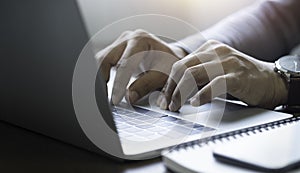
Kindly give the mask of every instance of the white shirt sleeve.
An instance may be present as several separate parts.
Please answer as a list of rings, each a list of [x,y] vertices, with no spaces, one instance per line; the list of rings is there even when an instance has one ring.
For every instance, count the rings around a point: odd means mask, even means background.
[[[267,61],[273,61],[284,55],[288,54],[296,45],[300,43],[300,0],[262,0],[255,4],[232,15],[226,18],[212,27],[202,32],[188,37],[180,41],[179,44],[189,53],[200,47],[206,40],[213,39],[227,44],[247,54],[259,59]]]

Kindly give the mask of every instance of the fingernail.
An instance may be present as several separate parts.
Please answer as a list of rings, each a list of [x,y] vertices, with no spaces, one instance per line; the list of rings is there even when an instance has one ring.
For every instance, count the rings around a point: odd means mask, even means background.
[[[131,103],[135,103],[139,98],[139,96],[137,92],[135,91],[130,91],[129,94],[129,100]]]
[[[167,102],[165,97],[163,97],[160,104],[160,108],[163,109],[167,109]]]
[[[169,106],[169,110],[172,111],[176,111],[177,107],[175,103],[172,101],[171,102]]]
[[[192,98],[190,101],[190,104],[193,106],[199,106],[200,103],[199,102],[196,98]]]

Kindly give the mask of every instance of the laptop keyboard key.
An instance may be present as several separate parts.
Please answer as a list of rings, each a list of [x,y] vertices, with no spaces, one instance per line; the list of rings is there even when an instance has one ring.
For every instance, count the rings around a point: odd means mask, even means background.
[[[139,124],[141,125],[136,125],[136,127],[143,129],[145,129],[154,128],[155,126],[151,124]]]
[[[200,124],[193,124],[193,128],[196,129],[201,129],[205,127],[206,126],[204,126]]]
[[[185,120],[179,120],[175,122],[176,124],[180,125],[184,125],[193,126],[193,123]]]
[[[141,115],[143,116],[136,117],[136,119],[143,120],[143,121],[146,120],[152,120],[153,118],[149,116],[147,116]]]
[[[136,126],[138,125],[145,124],[144,122],[139,120],[133,119],[134,120],[129,120],[124,123],[126,123]]]
[[[142,116],[142,115],[135,113],[128,113],[130,114],[125,114],[126,117],[135,118]]]
[[[162,136],[166,136],[173,139],[180,138],[189,135],[201,134],[201,133],[214,130],[213,128],[206,127],[200,124],[195,123],[158,113],[142,109],[138,109],[144,113],[134,112],[130,110],[122,109],[124,108],[113,107],[113,116],[116,123],[117,128],[121,138],[123,137],[130,138],[129,140],[137,141],[153,139],[158,138]]]
[[[175,126],[175,124],[170,122],[164,121],[160,121],[154,124],[161,127],[165,127],[172,128],[170,127]]]
[[[154,132],[146,131],[141,131],[134,134],[140,136],[142,137],[145,137],[150,136],[156,134]]]
[[[132,136],[132,134],[124,132],[119,132],[118,135],[122,138],[124,138]]]
[[[126,123],[116,123],[116,127],[121,130],[123,129],[130,128],[132,127],[128,124]]]
[[[155,124],[161,119],[157,118],[152,118],[143,120],[145,122],[151,124]]]
[[[134,127],[130,127],[132,128],[123,129],[123,131],[131,133],[136,133],[140,131],[141,131],[141,129]]]
[[[161,127],[156,126],[152,128],[147,129],[150,131],[155,132],[159,132],[166,131],[166,129]]]
[[[162,117],[161,120],[168,121],[176,121],[180,119],[174,117],[168,116],[164,117]]]
[[[129,136],[131,137],[127,137],[124,139],[131,141],[137,141],[135,142],[143,141],[147,141],[147,138],[142,137],[138,136]]]
[[[180,125],[176,126],[175,126],[171,129],[170,130],[176,131],[180,133],[185,134],[187,135],[191,133],[193,129],[192,128],[188,128],[184,126],[178,126]]]

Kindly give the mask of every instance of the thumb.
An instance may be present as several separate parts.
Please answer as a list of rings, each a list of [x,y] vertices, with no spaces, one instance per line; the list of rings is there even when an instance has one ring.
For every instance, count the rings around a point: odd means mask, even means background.
[[[167,75],[161,72],[155,71],[147,71],[147,72],[143,74],[131,84],[126,94],[127,99],[130,103],[134,103],[149,93],[153,91],[163,87],[168,77]]]

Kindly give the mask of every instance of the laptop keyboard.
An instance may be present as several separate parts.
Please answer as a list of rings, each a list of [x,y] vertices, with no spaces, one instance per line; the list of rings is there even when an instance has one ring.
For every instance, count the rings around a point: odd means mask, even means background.
[[[209,127],[205,126],[197,123],[181,119],[174,117],[151,111],[137,107],[134,107],[134,111],[119,107],[113,106],[112,111],[115,123],[121,140],[125,138],[129,140],[138,141],[143,141],[156,139],[162,136],[165,136],[172,139],[176,139],[184,137],[188,135],[194,135],[209,131],[213,131],[216,129]]]

